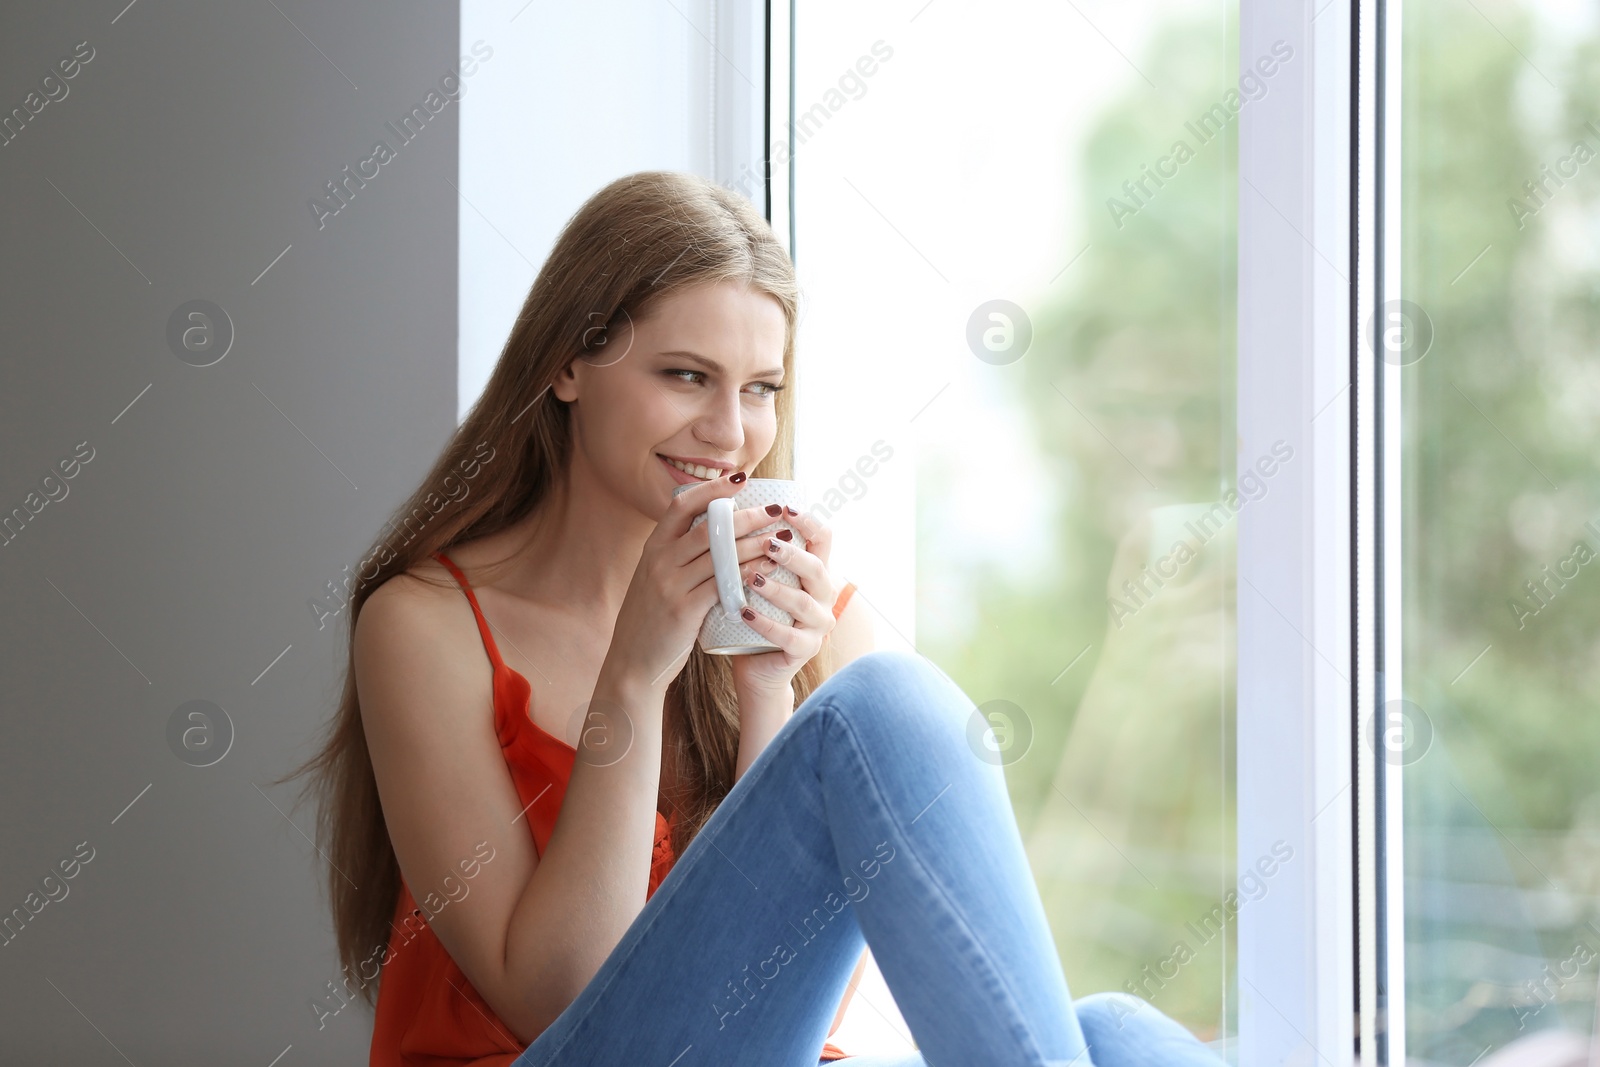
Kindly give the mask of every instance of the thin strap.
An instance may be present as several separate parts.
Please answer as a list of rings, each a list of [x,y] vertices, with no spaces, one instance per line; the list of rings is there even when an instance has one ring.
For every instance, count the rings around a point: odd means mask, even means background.
[[[840,616],[848,603],[852,594],[856,588],[855,583],[847,581],[845,585],[837,596],[833,611],[836,619]]]
[[[434,556],[452,573],[465,594],[473,610],[486,651],[493,667],[498,670],[504,666],[501,655],[492,637],[490,628],[473,591],[462,571],[441,551]]]

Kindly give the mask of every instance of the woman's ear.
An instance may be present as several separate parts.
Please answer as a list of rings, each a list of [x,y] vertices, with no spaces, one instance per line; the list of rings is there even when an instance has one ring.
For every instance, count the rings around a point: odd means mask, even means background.
[[[578,361],[575,357],[556,376],[549,387],[562,402],[570,403],[576,400],[578,394],[577,383],[577,376],[574,368]]]

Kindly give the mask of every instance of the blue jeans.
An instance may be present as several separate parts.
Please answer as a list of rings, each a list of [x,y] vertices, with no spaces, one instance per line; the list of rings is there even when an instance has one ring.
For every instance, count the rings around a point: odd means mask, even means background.
[[[979,757],[985,724],[961,689],[925,657],[880,650],[846,664],[803,702],[717,808],[583,991],[516,1061],[514,1067],[636,1064],[660,1067],[812,1067],[865,943],[869,945],[919,1048],[909,1055],[850,1057],[844,1067],[1218,1067],[1222,1060],[1157,1008],[1122,993],[1071,999],[1024,851],[1000,765]]]

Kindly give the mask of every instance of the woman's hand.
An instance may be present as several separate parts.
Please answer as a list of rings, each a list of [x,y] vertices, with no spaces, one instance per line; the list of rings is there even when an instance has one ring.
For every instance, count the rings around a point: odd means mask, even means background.
[[[700,483],[676,495],[644,544],[639,561],[619,611],[602,672],[616,672],[662,692],[685,666],[706,616],[719,599],[709,547],[709,523],[692,524],[714,498],[735,496],[745,478],[738,473]],[[742,581],[754,581],[764,563],[772,564],[773,556],[762,549],[769,535],[755,536],[750,532],[775,523],[763,508],[745,508],[733,511],[736,552]],[[794,590],[769,582],[760,587],[763,593],[771,589]],[[832,586],[816,587],[826,593],[831,607]],[[775,595],[773,603],[790,611]]]
[[[754,610],[742,620],[763,637],[780,647],[778,651],[729,657],[736,688],[741,697],[792,692],[791,679],[821,648],[837,621],[832,610],[840,588],[827,568],[832,542],[832,530],[814,516],[786,511],[781,517],[798,531],[803,545],[762,535],[758,548],[767,556],[746,568],[746,577],[754,592],[793,617],[792,624],[784,625]],[[779,564],[801,579],[798,589],[765,579]]]

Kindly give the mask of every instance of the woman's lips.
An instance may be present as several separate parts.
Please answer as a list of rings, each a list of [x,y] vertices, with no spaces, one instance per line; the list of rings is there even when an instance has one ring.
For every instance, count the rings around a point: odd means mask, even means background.
[[[678,484],[693,484],[708,480],[697,478],[683,471],[676,467],[666,459],[658,454],[658,459],[674,478]]]

